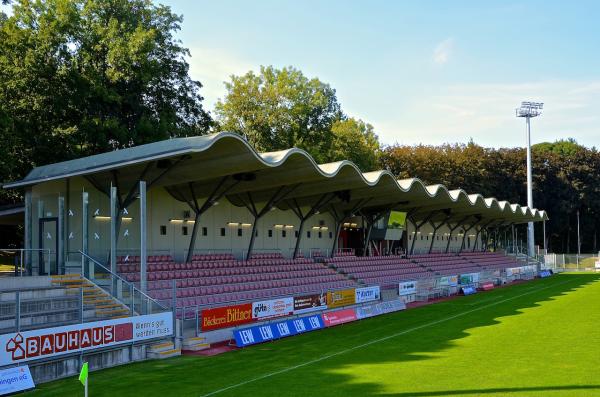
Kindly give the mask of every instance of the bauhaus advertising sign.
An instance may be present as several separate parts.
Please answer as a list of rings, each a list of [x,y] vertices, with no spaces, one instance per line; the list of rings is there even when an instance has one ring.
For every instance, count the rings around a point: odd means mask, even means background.
[[[173,332],[173,318],[170,312],[139,316],[43,329],[0,335],[0,366],[8,365],[32,360],[49,358],[56,356],[140,341],[171,336]]]

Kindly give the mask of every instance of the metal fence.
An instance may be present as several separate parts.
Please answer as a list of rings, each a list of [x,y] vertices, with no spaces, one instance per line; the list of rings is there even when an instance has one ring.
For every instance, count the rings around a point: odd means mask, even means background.
[[[543,260],[545,268],[558,272],[565,271],[600,271],[600,253],[596,254],[547,254],[543,256]]]

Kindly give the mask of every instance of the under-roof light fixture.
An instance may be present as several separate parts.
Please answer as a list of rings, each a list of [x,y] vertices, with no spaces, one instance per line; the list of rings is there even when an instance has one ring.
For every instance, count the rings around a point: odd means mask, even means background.
[[[188,219],[184,219],[173,218],[169,219],[169,222],[174,223],[195,223],[195,220]]]
[[[110,220],[111,218],[110,216],[94,215],[93,218],[97,220],[104,221]],[[131,217],[122,217],[121,220],[127,222],[131,221],[134,219]]]
[[[230,227],[249,227],[253,225],[250,223],[231,222],[229,222],[226,224]]]
[[[540,115],[544,104],[540,102],[528,102],[524,101],[519,108],[516,109],[516,117],[524,117],[526,120],[527,156],[527,205],[530,209],[533,208],[532,187],[532,166],[531,143],[530,120],[532,118]],[[534,256],[534,229],[533,222],[528,222],[527,244],[528,248],[528,256]]]
[[[326,226],[320,226],[316,225],[318,226],[313,226],[312,229],[314,230],[323,231],[327,231],[328,229],[328,227]]]
[[[286,224],[274,224],[273,227],[277,229],[293,229],[294,227],[294,225]]]

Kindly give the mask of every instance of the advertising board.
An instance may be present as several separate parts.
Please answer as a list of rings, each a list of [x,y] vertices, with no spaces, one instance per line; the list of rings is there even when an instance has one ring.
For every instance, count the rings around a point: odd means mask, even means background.
[[[234,338],[238,347],[243,347],[295,335],[320,329],[324,327],[323,321],[320,314],[315,315],[255,326],[234,331]]]
[[[222,328],[231,327],[248,323],[254,321],[252,314],[253,306],[251,302],[244,304],[206,309],[201,312],[202,321],[201,326],[202,331],[208,331]]]
[[[352,307],[348,309],[344,309],[325,313],[322,315],[325,326],[328,327],[334,326],[350,322],[357,320],[356,311]]]
[[[417,282],[415,281],[407,281],[403,282],[399,282],[399,295],[401,296],[406,295],[415,294],[417,290]]]
[[[363,306],[359,307],[355,309],[357,319],[362,319],[376,316],[406,309],[406,306],[404,302],[398,299],[396,300],[381,302]]]
[[[357,288],[355,291],[355,303],[362,303],[372,301],[380,300],[381,297],[380,288],[379,286],[372,286],[368,287]]]
[[[347,289],[327,292],[327,305],[329,308],[333,308],[351,305],[356,303],[356,296],[355,289]]]
[[[299,314],[321,310],[327,309],[327,296],[324,292],[323,294],[315,294],[309,295],[297,296],[293,298],[293,310],[294,314]]]
[[[252,303],[252,319],[259,320],[277,317],[286,316],[292,314],[294,310],[294,298],[290,297],[261,301]]]
[[[36,388],[28,366],[23,364],[23,366],[13,367],[6,369],[0,370],[0,395],[6,395],[34,388]]]

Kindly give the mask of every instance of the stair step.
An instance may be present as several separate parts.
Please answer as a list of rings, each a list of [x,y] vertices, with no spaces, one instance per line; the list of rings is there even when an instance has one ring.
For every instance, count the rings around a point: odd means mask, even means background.
[[[163,342],[161,343],[160,343],[149,346],[148,351],[150,353],[157,353],[166,351],[170,351],[174,349],[174,345],[173,342]]]
[[[122,308],[120,309],[111,309],[113,310],[105,309],[98,309],[96,310],[96,314],[110,315],[113,314],[122,314],[130,311],[130,309]]]
[[[180,356],[181,354],[181,349],[172,349],[168,350],[159,352],[151,352],[147,353],[148,357],[150,358],[159,359],[163,359],[171,357]]]
[[[94,306],[98,309],[106,309],[118,307],[122,307],[123,306],[119,303],[113,302],[115,303],[112,303],[96,305]]]

